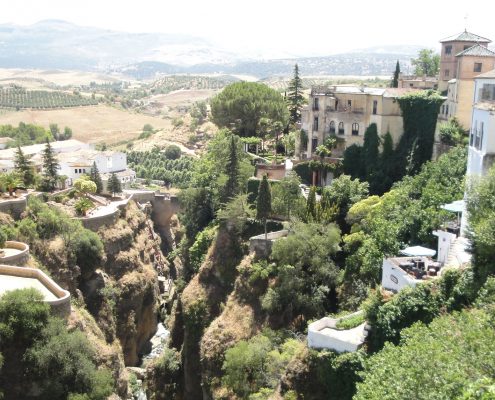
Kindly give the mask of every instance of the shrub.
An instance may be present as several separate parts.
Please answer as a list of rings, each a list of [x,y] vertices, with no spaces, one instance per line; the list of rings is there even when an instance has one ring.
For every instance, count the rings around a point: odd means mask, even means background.
[[[179,146],[175,145],[170,145],[165,149],[164,154],[166,159],[173,160],[179,159],[181,156],[181,150]]]
[[[77,214],[82,216],[86,215],[86,212],[93,207],[93,204],[89,199],[85,198],[81,198],[75,203],[74,207],[76,211]]]
[[[77,234],[72,247],[75,255],[77,264],[81,269],[81,273],[86,274],[92,273],[102,261],[103,247],[101,240],[97,234],[87,229],[83,229]]]

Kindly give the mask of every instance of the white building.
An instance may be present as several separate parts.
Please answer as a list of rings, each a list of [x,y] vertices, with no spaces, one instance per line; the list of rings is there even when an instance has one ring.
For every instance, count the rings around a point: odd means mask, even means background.
[[[484,176],[494,163],[495,159],[495,69],[475,78],[474,103],[471,126],[468,156],[467,173],[468,179]]]

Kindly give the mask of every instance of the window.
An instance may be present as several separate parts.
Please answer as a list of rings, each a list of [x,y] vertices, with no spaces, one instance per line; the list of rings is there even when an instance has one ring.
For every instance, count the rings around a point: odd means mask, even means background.
[[[495,101],[495,84],[484,84],[481,90],[481,100],[486,101]]]
[[[318,145],[318,138],[313,138],[312,141],[312,153],[315,152],[316,149]]]
[[[464,45],[463,49],[466,50],[470,48],[471,47],[473,46],[470,45]]]
[[[482,63],[474,63],[474,72],[481,72],[482,70]]]
[[[445,70],[444,71],[444,77],[447,78],[450,76],[450,71],[451,70],[447,69]]]
[[[442,105],[441,110],[441,114],[445,114],[445,105]]]
[[[335,101],[335,111],[339,110],[338,109],[338,104],[339,102],[337,98]]]
[[[348,107],[350,110],[352,106],[352,101],[350,100],[347,101]]]
[[[330,134],[335,134],[336,130],[335,129],[335,122],[333,121],[331,121],[329,126],[329,130]]]
[[[446,47],[445,45],[445,53],[446,55],[450,55],[452,52],[452,47],[451,45],[447,45]]]
[[[359,135],[359,124],[357,123],[353,123],[352,126],[352,135]]]
[[[319,122],[318,117],[314,117],[313,127],[313,131],[318,131],[318,124]]]
[[[77,169],[76,170],[75,168],[74,173],[77,173]]]
[[[449,106],[447,103],[445,110],[445,114],[448,115],[449,113]]]
[[[313,109],[314,111],[318,111],[319,109],[319,98],[314,98],[313,101]]]
[[[412,87],[415,85],[412,83],[410,83],[409,86]]]
[[[342,122],[340,122],[338,126],[338,134],[343,135],[344,135],[345,131],[344,130],[344,123]]]
[[[373,103],[373,112],[372,112],[375,116],[377,113],[377,107],[378,103],[377,100],[374,100]]]

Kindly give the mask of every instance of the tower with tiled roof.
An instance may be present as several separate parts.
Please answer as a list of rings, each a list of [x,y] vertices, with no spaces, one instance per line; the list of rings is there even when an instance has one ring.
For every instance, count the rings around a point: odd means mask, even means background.
[[[480,47],[487,48],[491,40],[487,38],[474,34],[466,30],[458,34],[451,36],[441,40],[440,42],[442,46],[441,51],[439,81],[439,91],[445,91],[448,87],[448,81],[458,77],[458,63],[459,59],[457,56],[476,45]]]

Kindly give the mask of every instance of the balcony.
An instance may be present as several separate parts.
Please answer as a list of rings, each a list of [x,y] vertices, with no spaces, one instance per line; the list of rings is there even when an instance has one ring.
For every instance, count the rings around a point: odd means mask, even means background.
[[[356,107],[340,106],[340,105],[336,108],[328,106],[326,108],[327,113],[328,112],[336,112],[349,113],[360,114],[364,114],[365,110],[363,107]]]

